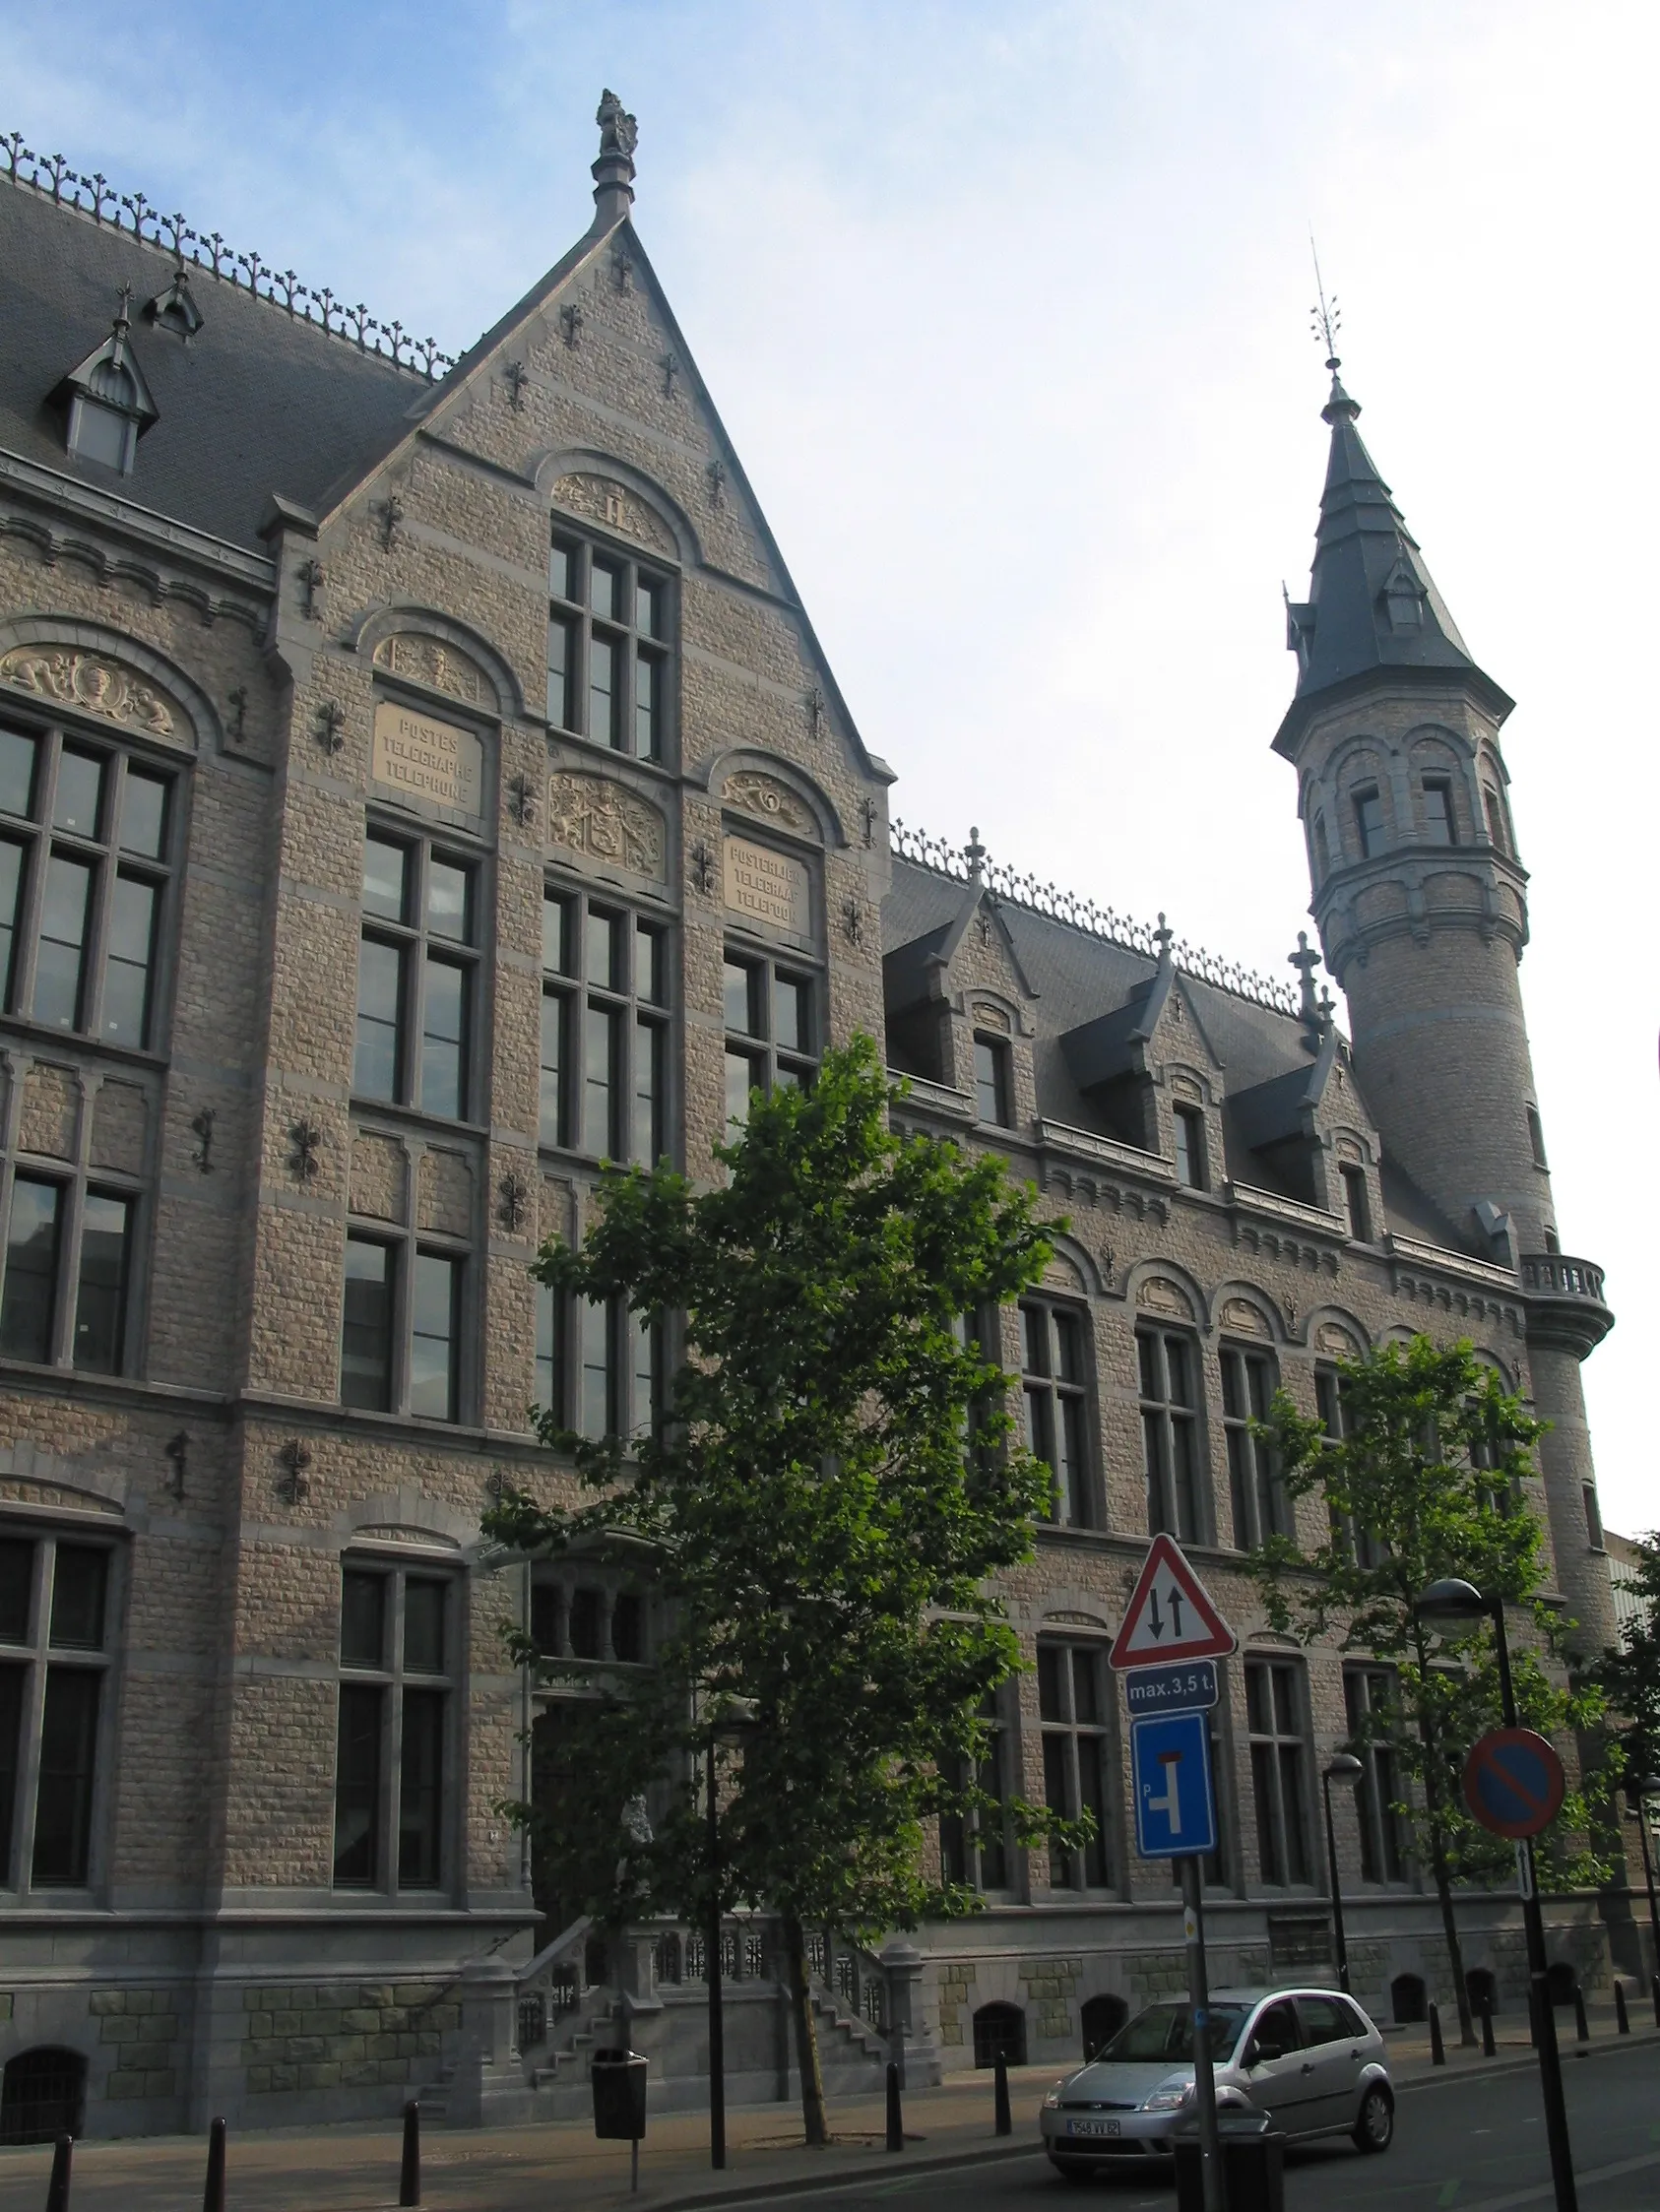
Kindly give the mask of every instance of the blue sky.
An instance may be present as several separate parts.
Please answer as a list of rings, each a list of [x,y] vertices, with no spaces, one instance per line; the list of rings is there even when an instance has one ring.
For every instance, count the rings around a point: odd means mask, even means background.
[[[1607,0],[1400,0],[1374,11],[1307,0],[1028,0],[1020,8],[964,0],[518,0],[447,8],[175,3],[163,12],[64,0],[52,13],[0,0],[0,125],[456,350],[495,320],[587,224],[596,97],[608,83],[640,117],[638,224],[869,742],[899,769],[898,813],[960,842],[972,821],[1000,856],[1258,967],[1278,970],[1306,919],[1307,884],[1290,772],[1266,750],[1291,685],[1279,588],[1305,581],[1323,463],[1321,357],[1309,337],[1310,223],[1344,314],[1343,358],[1368,438],[1475,654],[1520,702],[1506,736],[1536,936],[1522,969],[1564,1244],[1605,1263],[1621,1325],[1585,1370],[1607,1516],[1616,1527],[1660,1522],[1643,1377],[1660,1311],[1639,1171],[1657,1141],[1651,835],[1657,785],[1647,668],[1656,473],[1642,404],[1650,378],[1655,10]]]

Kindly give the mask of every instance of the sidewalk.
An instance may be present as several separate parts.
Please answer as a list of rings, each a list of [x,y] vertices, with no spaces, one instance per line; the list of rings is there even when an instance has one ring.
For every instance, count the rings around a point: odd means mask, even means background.
[[[867,2177],[876,2182],[919,2168],[1028,2154],[1036,2147],[1040,2101],[1059,2070],[1049,2065],[1010,2069],[1013,2136],[994,2136],[990,2073],[970,2072],[905,2098],[905,2154],[887,2154],[880,2098],[831,2105],[832,2146],[810,2153],[800,2145],[798,2108],[778,2104],[729,2114],[729,2167],[723,2175],[710,2171],[706,2114],[679,2114],[653,2120],[641,2151],[639,2195],[630,2198],[628,2145],[597,2141],[586,2124],[567,2122],[521,2129],[430,2130],[423,2139],[423,2205],[435,2212],[604,2212],[631,2204],[640,2212],[731,2202]],[[398,2126],[335,2127],[323,2135],[290,2131],[233,2134],[228,2145],[228,2212],[376,2212],[396,2206],[400,2143]],[[201,2204],[206,2138],[166,2137],[77,2144],[71,2212],[193,2212]],[[1443,2080],[1483,2067],[1531,2061],[1526,2023],[1519,2015],[1496,2018],[1497,2058],[1459,2050],[1452,2020],[1445,2071],[1431,2068],[1427,2028],[1393,2031],[1388,2038],[1390,2070],[1398,2084]],[[46,2146],[0,2151],[0,2212],[42,2212],[52,2153]],[[1612,2006],[1591,2009],[1591,2050],[1616,2041]],[[1632,2041],[1660,2042],[1649,2011],[1632,2019]],[[1557,2014],[1565,2062],[1573,2062],[1572,2013]]]

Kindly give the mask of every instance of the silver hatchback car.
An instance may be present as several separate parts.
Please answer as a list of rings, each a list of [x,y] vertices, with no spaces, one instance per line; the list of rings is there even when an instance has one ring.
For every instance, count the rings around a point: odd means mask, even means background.
[[[1329,1989],[1268,1990],[1220,1989],[1211,1995],[1211,2044],[1219,2110],[1267,2115],[1274,2128],[1298,2139],[1348,2134],[1362,2153],[1387,2150],[1394,2129],[1394,2100],[1381,2034],[1353,1999]],[[1080,2180],[1109,2160],[1170,2155],[1174,2133],[1187,2133],[1196,2121],[1189,2008],[1183,2000],[1153,2004],[1124,2025],[1094,2060],[1056,2084],[1045,2099],[1040,2121],[1046,2152],[1060,2174]]]

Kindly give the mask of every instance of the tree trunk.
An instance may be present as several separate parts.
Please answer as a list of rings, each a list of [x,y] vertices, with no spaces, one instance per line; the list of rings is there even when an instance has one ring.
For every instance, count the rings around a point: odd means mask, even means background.
[[[1432,1871],[1440,1911],[1444,1936],[1450,1960],[1462,2047],[1473,2048],[1476,2041],[1473,2013],[1463,1966],[1460,1940],[1455,1920],[1450,1880],[1443,1854],[1438,1845],[1432,1841]]]
[[[803,1927],[798,1916],[786,1915],[783,1921],[798,2067],[800,2079],[804,2140],[806,2147],[824,2147],[828,2142],[824,2090],[813,2013],[809,1994]]]

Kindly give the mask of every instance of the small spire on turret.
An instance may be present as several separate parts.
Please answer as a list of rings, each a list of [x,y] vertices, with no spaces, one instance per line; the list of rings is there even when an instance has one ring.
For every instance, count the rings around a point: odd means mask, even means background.
[[[604,90],[596,115],[602,136],[600,153],[591,169],[595,180],[596,230],[610,229],[627,218],[634,198],[632,187],[636,172],[633,157],[639,139],[636,118],[625,110],[618,96],[608,89]]]
[[[1157,957],[1160,969],[1174,967],[1172,948],[1175,938],[1175,932],[1168,924],[1165,913],[1161,911],[1158,917],[1158,927],[1153,933],[1153,939],[1159,948]]]
[[[984,863],[987,856],[987,849],[980,843],[978,826],[971,826],[970,838],[964,855],[968,865],[970,884],[980,884],[983,880]]]
[[[1310,947],[1306,931],[1299,931],[1298,950],[1288,958],[1288,963],[1300,972],[1300,1016],[1306,1024],[1315,1027],[1318,1023],[1318,1011],[1313,982],[1313,970],[1321,964],[1321,955]]]
[[[1310,232],[1310,249],[1316,281],[1316,301],[1311,310],[1311,328],[1316,340],[1323,342],[1326,355],[1325,365],[1332,376],[1331,391],[1321,416],[1329,425],[1340,419],[1355,420],[1362,410],[1343,389],[1338,373],[1342,364],[1335,347],[1341,324],[1341,313],[1337,296],[1325,294],[1313,238]]]

